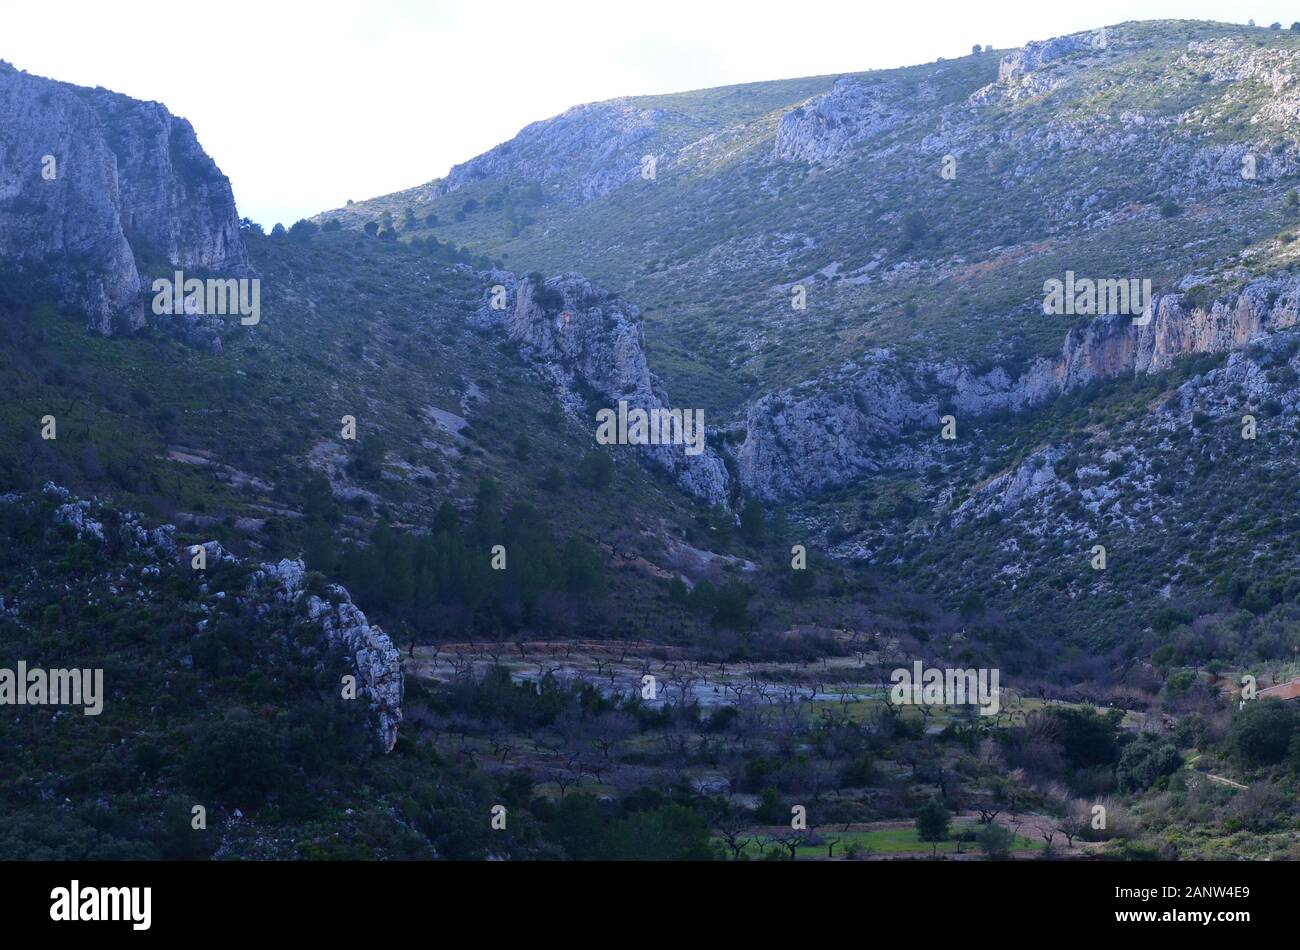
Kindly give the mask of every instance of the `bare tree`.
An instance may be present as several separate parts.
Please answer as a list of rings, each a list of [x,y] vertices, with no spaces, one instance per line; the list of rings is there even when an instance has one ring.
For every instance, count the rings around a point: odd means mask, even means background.
[[[791,831],[772,838],[773,843],[787,850],[791,861],[796,860],[798,848],[807,844],[809,836],[806,831]]]
[[[503,721],[494,718],[488,725],[486,729],[486,736],[491,746],[493,755],[499,763],[504,764],[512,751],[511,734]]]
[[[745,830],[747,826],[742,817],[734,814],[725,817],[715,824],[714,829],[730,850],[733,860],[739,860],[745,849],[756,838],[751,834],[747,834]]]

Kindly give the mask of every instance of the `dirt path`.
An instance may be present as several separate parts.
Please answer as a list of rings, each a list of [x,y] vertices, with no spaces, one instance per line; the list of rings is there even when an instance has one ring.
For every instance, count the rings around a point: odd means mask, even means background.
[[[1208,779],[1214,782],[1241,790],[1248,790],[1249,787],[1245,785],[1226,778],[1208,773],[1202,773]]]

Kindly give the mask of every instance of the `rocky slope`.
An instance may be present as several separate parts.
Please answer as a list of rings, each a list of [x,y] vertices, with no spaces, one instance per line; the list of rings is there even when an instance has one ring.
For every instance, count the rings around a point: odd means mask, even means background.
[[[578,204],[604,195],[637,177],[648,143],[664,111],[642,109],[623,102],[579,105],[554,118],[530,124],[513,139],[467,162],[453,167],[446,178],[437,183],[431,196],[454,193],[470,183],[504,173],[539,183],[547,195]]]
[[[1155,373],[1170,369],[1180,356],[1236,350],[1265,334],[1294,326],[1300,318],[1300,279],[1284,274],[1250,281],[1241,290],[1201,306],[1184,304],[1184,294],[1165,294],[1154,299],[1152,319],[1147,324],[1126,316],[1100,317],[1070,330],[1058,358],[1037,360],[1023,373],[1015,377],[999,366],[987,371],[956,363],[904,363],[885,350],[844,369],[840,375],[811,394],[791,389],[762,399],[749,408],[745,422],[746,437],[736,453],[741,482],[746,490],[765,499],[787,499],[850,483],[862,475],[897,466],[910,467],[920,463],[906,451],[890,451],[898,437],[928,427],[938,437],[941,415],[951,412],[960,424],[995,412],[1018,411],[1092,383],[1131,374]]]
[[[259,565],[248,563],[226,551],[219,542],[205,542],[205,571],[220,571],[220,581],[200,584],[194,629],[199,633],[234,604],[249,604],[269,624],[262,634],[279,642],[292,643],[301,660],[321,665],[329,652],[339,652],[356,677],[356,694],[368,705],[375,734],[386,750],[393,748],[402,716],[403,677],[400,655],[380,627],[370,625],[342,586],[326,585],[315,592],[308,592],[303,561],[286,559]],[[196,545],[180,545],[175,527],[168,524],[148,528],[136,512],[115,510],[95,499],[78,499],[65,488],[48,483],[38,495],[7,494],[0,501],[29,513],[48,506],[51,527],[65,526],[74,539],[101,553],[107,574],[103,586],[115,595],[148,604],[162,600],[172,572],[192,575]],[[12,576],[5,581],[1,601],[11,618],[21,618],[27,611],[26,603],[42,580],[38,577]],[[314,631],[312,636],[284,629],[278,611],[287,608],[293,624]],[[242,588],[222,589],[235,578],[247,578]]]
[[[102,333],[144,325],[149,278],[176,267],[227,278],[248,274],[248,263],[229,182],[200,146],[191,125],[158,103],[142,102],[101,89],[89,89],[37,77],[0,62],[0,254],[14,266],[47,279],[65,305],[84,311],[90,326]]]
[[[884,137],[914,115],[919,106],[932,106],[937,98],[934,87],[927,85],[917,90],[864,81],[864,77],[844,77],[837,80],[830,91],[814,97],[781,116],[775,135],[774,154],[778,160],[811,163],[831,162]]]
[[[588,401],[574,388],[581,384],[597,393],[602,407],[617,411],[621,400],[631,409],[683,409],[671,405],[661,384],[651,373],[647,359],[639,309],[597,288],[581,274],[562,274],[539,283],[534,277],[519,278],[508,272],[496,271],[484,275],[486,289],[476,317],[481,326],[501,328],[509,339],[519,344],[522,353],[553,381],[570,412],[595,428]],[[688,454],[684,445],[647,445],[632,449],[666,472],[689,494],[711,505],[728,505],[729,476],[723,462],[710,446],[698,454]],[[502,287],[505,293],[497,299],[495,287]],[[494,308],[494,299],[505,306]]]
[[[549,273],[580,271],[643,307],[652,351],[676,357],[656,369],[676,396],[704,401],[739,425],[757,399],[813,380],[830,380],[875,349],[905,361],[1020,364],[1061,353],[1066,326],[1032,317],[1043,278],[1070,269],[1106,276],[1148,277],[1168,291],[1186,274],[1214,267],[1288,223],[1280,202],[1300,170],[1293,134],[1300,40],[1293,32],[1180,21],[1127,23],[914,67],[596,104],[535,125],[439,182],[328,213],[355,227],[391,212],[397,236],[435,234]],[[659,156],[657,181],[648,184],[634,173],[637,152]],[[792,313],[788,293],[796,283],[810,291],[807,311]],[[540,199],[519,211],[530,188]]]

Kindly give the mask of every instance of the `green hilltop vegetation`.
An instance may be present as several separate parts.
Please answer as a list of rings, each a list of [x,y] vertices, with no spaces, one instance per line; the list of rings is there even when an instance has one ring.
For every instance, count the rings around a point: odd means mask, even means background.
[[[936,357],[1017,362],[1058,351],[1068,326],[1041,316],[1042,282],[1065,272],[1146,277],[1164,291],[1186,273],[1219,263],[1286,224],[1283,195],[1297,180],[1293,169],[1265,181],[1265,156],[1290,141],[1285,121],[1247,122],[1270,91],[1260,78],[1225,79],[1212,71],[1227,55],[1188,56],[1189,43],[1288,55],[1300,49],[1300,33],[1185,21],[1160,21],[1108,27],[1106,48],[1076,51],[1039,67],[1045,91],[971,105],[971,97],[997,79],[1002,50],[908,68],[618,100],[588,108],[644,111],[647,135],[613,154],[624,184],[587,201],[570,197],[574,177],[594,178],[587,154],[566,139],[540,160],[528,151],[540,134],[527,134],[466,165],[448,193],[436,182],[320,215],[353,227],[390,220],[398,239],[428,234],[471,246],[525,269],[581,271],[643,307],[654,365],[676,397],[725,415],[756,395],[812,379],[871,349],[890,346]],[[775,160],[778,121],[838,81],[864,90],[875,116],[893,120],[829,161]],[[1234,143],[1260,148],[1260,178],[1246,183],[1232,160],[1220,182],[1191,202],[1184,192],[1197,169],[1194,149]],[[808,284],[808,310],[792,312],[788,284]],[[655,180],[642,180],[637,163],[645,153],[659,157]],[[941,177],[943,157],[957,157],[956,179]]]

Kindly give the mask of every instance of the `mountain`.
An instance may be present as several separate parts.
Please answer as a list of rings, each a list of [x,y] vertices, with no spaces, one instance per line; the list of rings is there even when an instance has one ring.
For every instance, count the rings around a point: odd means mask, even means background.
[[[6,118],[0,133],[0,252],[8,265],[49,280],[60,301],[85,312],[90,325],[104,333],[144,326],[147,280],[173,267],[234,277],[248,274],[248,263],[229,182],[199,145],[192,127],[157,103],[142,103],[100,88],[89,89],[32,76],[0,61],[0,114]]]
[[[1244,676],[1277,683],[1300,673],[1300,516],[1295,515],[1300,398],[1300,282],[1296,270],[1300,32],[1162,20],[1127,24],[901,69],[769,82],[576,106],[422,186],[332,210],[269,233],[238,215],[229,185],[187,124],[160,106],[0,68],[0,558],[0,660],[103,668],[110,701],[94,727],[42,707],[3,727],[22,768],[0,778],[3,856],[682,858],[821,855],[825,841],[777,837],[793,806],[812,801],[814,825],[844,827],[844,848],[930,853],[880,836],[940,798],[956,816],[1018,814],[1046,831],[1041,843],[1011,831],[1017,853],[1053,852],[1052,829],[1070,828],[1066,857],[1293,857],[1300,721],[1287,706],[1235,702]],[[918,663],[1001,673],[1000,710],[897,703],[886,683]],[[149,306],[153,280],[176,272],[257,287],[257,320],[194,306],[179,314]],[[197,801],[212,811],[214,834],[190,836],[185,817]],[[1109,830],[1076,823],[1099,802],[1116,816]],[[668,439],[632,438],[636,412]]]
[[[503,257],[523,256],[550,269],[577,268],[639,302],[647,314],[647,338],[670,390],[687,386],[690,397],[737,417],[758,396],[837,372],[863,356],[889,347],[910,359],[948,357],[1017,365],[1059,355],[1068,321],[1041,319],[1042,281],[1065,273],[1149,277],[1159,291],[1175,291],[1186,274],[1236,258],[1244,243],[1275,235],[1284,226],[1279,190],[1296,169],[1286,104],[1296,44],[1295,34],[1203,23],[1128,23],[1029,46],[905,69],[622,100],[582,107],[524,130],[517,138],[454,169],[447,179],[323,214],[356,227],[388,213],[416,234],[436,215],[435,233]],[[808,286],[808,310],[792,310],[790,287],[801,281]],[[657,159],[653,181],[638,174],[645,155]],[[705,384],[723,376],[721,391],[704,394]]]
[[[430,237],[556,271],[577,268],[642,307],[649,363],[677,402],[705,409],[738,508],[745,498],[789,506],[792,519],[836,557],[911,571],[920,555],[951,610],[972,591],[1005,609],[1024,611],[1013,538],[969,564],[950,532],[970,520],[972,498],[1010,481],[1046,452],[1080,464],[1117,452],[1137,471],[1162,462],[1109,444],[1118,434],[1090,402],[1098,391],[1141,403],[1125,410],[1162,426],[1196,372],[1296,323],[1293,271],[1296,97],[1300,94],[1300,33],[1185,20],[1129,23],[915,67],[619,100],[576,107],[455,168],[445,179],[319,215],[345,228],[379,227],[400,240]],[[1088,571],[1086,552],[1099,539],[1138,549],[1198,515],[1181,479],[1194,431],[1189,410],[1180,417],[1187,438],[1163,448],[1176,516],[1087,510],[1073,547],[1056,546],[1044,563],[1060,573],[1050,583],[1098,593],[1114,584]],[[1044,314],[1048,284],[1075,278],[1146,287],[1150,316]],[[1266,437],[1286,438],[1288,392],[1280,389],[1223,402],[1223,423],[1280,404]],[[1119,643],[1121,624],[1145,624],[1131,604],[1092,599],[1083,611]],[[1177,591],[1177,572],[1162,571],[1159,585],[1127,591],[1151,617]],[[1045,538],[1065,514],[1011,512],[1019,530]],[[1241,537],[1224,541],[1223,561],[1247,565],[1256,558]],[[1289,542],[1278,536],[1279,556],[1296,567]],[[955,419],[957,439],[941,438],[946,416]]]

